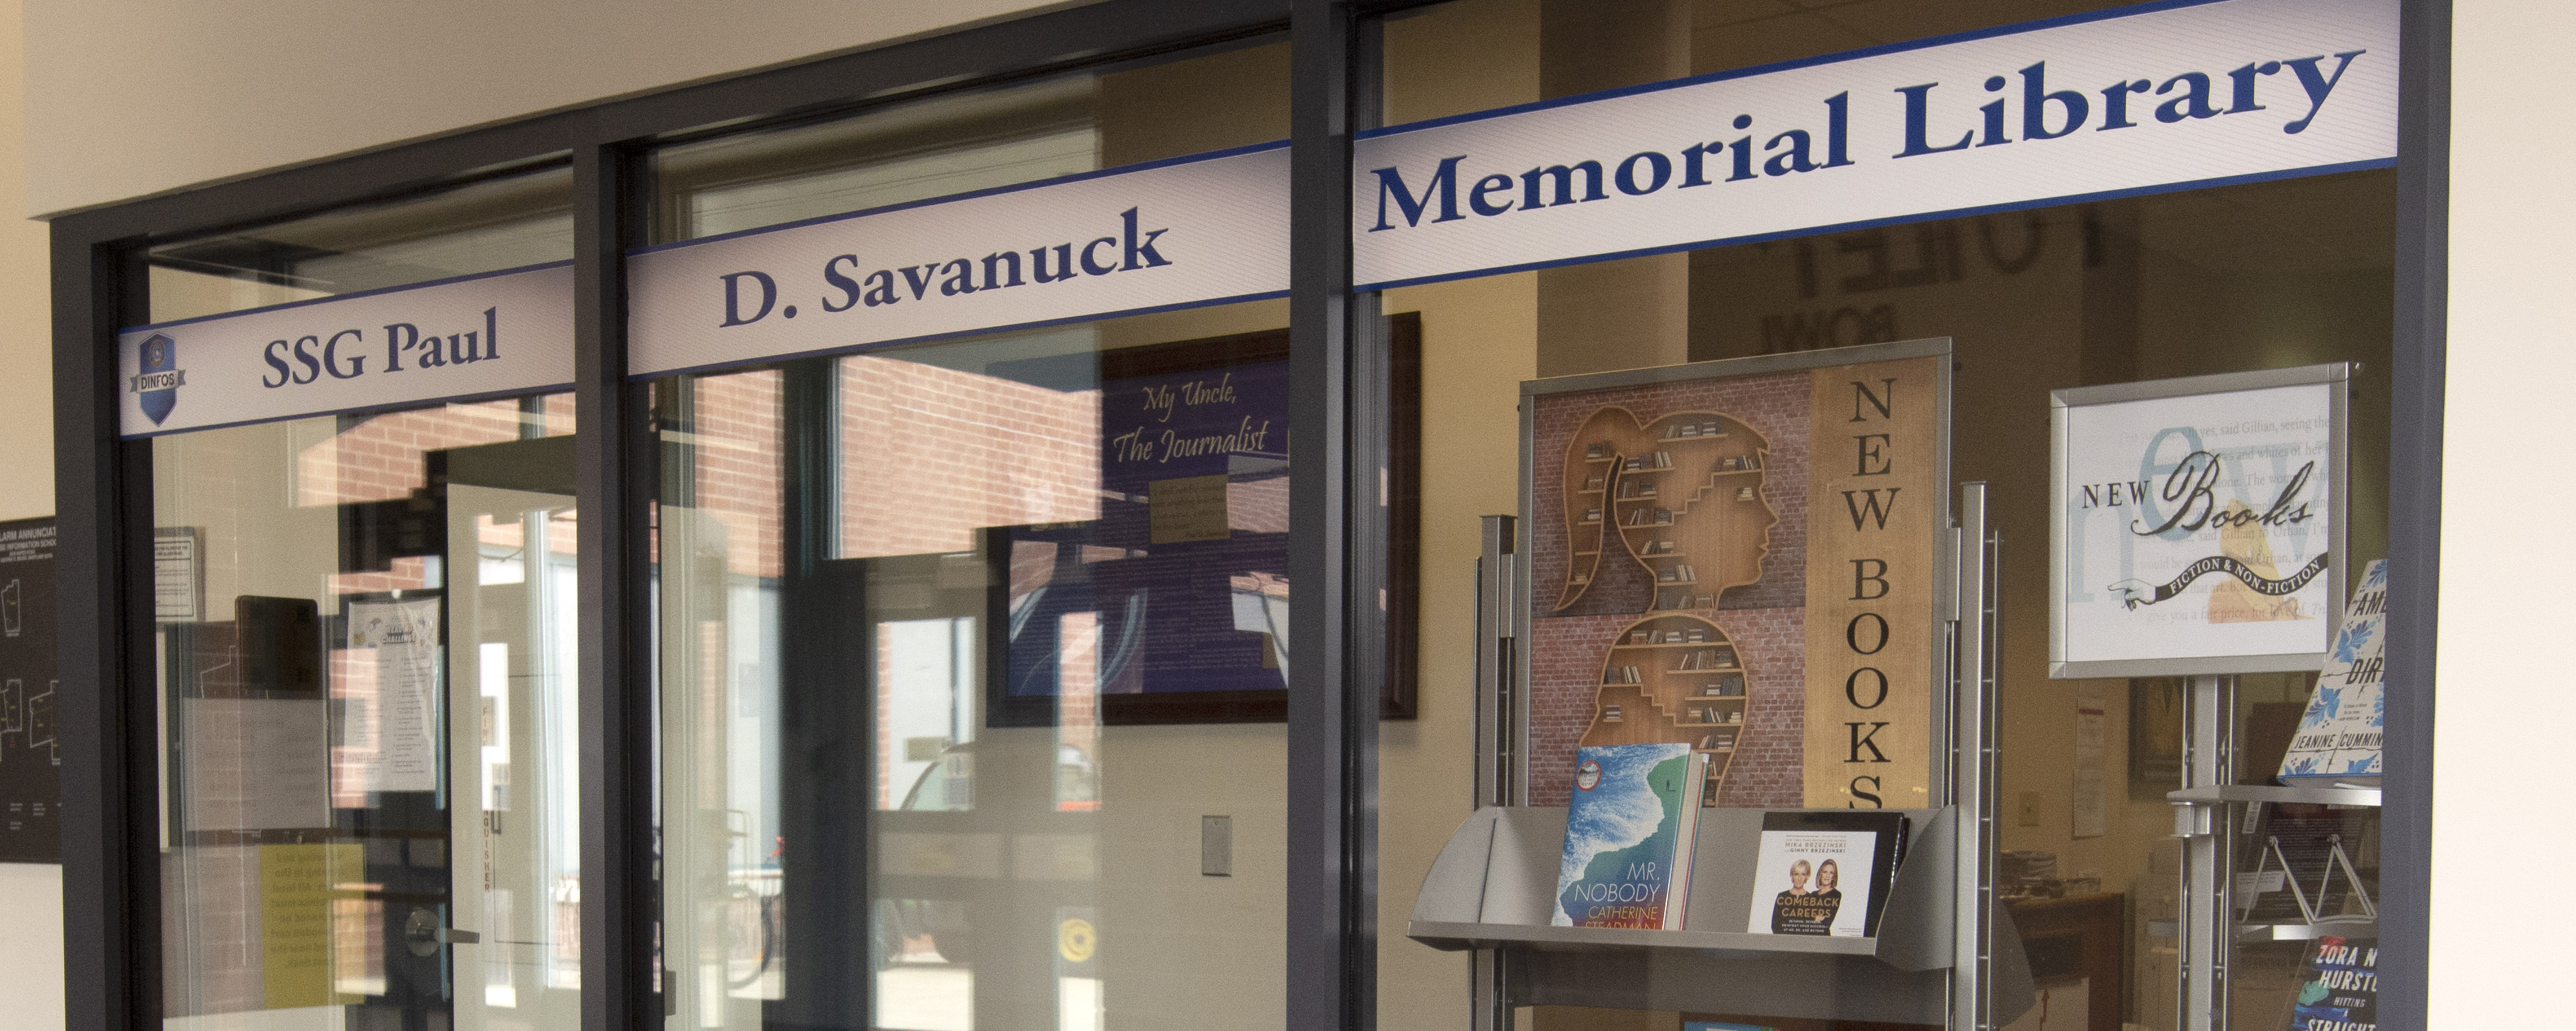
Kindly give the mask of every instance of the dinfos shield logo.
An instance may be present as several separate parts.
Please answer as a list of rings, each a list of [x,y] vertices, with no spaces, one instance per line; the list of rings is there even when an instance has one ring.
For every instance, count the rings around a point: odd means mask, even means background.
[[[162,424],[174,409],[178,388],[185,383],[185,371],[178,368],[175,352],[175,340],[157,332],[140,344],[140,372],[132,378],[130,390],[137,395],[140,408],[156,425]]]

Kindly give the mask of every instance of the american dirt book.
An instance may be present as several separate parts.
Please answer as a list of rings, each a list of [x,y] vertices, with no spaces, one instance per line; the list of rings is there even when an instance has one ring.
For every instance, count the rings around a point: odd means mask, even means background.
[[[1682,742],[1582,747],[1578,752],[1556,902],[1551,921],[1553,925],[1681,930],[1689,891],[1701,796],[1709,756]]]
[[[1852,937],[1873,935],[1898,863],[1909,820],[1903,813],[1856,811],[1765,812],[1747,932],[1752,933]]]
[[[2278,775],[2284,784],[2378,784],[2382,756],[2386,571],[2384,560],[2369,563],[2348,603],[2311,698],[2285,755]]]
[[[2288,1028],[2292,1031],[2376,1031],[2376,973],[2377,947],[2375,937],[2319,937],[2306,954]]]

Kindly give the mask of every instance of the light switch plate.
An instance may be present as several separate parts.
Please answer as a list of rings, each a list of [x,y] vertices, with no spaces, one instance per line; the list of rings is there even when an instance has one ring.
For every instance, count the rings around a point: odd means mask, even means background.
[[[1201,831],[1202,872],[1203,876],[1231,877],[1231,817],[1226,815],[1203,815]]]
[[[2042,794],[2037,791],[2024,791],[2019,793],[2017,804],[2017,826],[2034,827],[2041,825]]]

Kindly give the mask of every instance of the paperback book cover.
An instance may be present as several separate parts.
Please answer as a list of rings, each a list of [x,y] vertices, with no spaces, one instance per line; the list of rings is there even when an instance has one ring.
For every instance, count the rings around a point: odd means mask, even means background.
[[[2348,604],[2310,701],[2283,759],[2278,778],[2286,784],[2376,783],[2381,774],[2386,580],[2385,561],[2373,561],[2367,566]]]
[[[1753,933],[1854,937],[1873,935],[1898,863],[1909,820],[1902,812],[1794,811],[1765,813],[1747,931]]]
[[[1708,757],[1684,742],[1583,747],[1578,750],[1553,925],[1681,930],[1686,909],[1700,805],[1699,785],[1705,780]]]
[[[2318,938],[2305,959],[2289,1025],[2290,1031],[2376,1031],[2376,937],[2326,937]]]

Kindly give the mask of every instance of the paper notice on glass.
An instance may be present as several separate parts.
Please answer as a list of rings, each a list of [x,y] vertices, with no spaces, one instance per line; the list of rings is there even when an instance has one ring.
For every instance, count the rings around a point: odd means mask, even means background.
[[[185,825],[190,831],[222,831],[319,828],[329,826],[330,774],[327,703],[320,700],[282,699],[186,699],[181,710],[187,747],[183,749]]]
[[[437,788],[436,708],[441,687],[440,602],[435,597],[384,602],[353,602],[349,608],[348,646],[352,651],[373,652],[377,696],[371,710],[376,757],[361,765],[363,788],[376,791],[423,791]]]
[[[2075,761],[2072,786],[2071,835],[2078,838],[2100,836],[2106,833],[2107,785],[2105,769],[2107,738],[2107,693],[2095,685],[2087,685],[2079,697],[2075,731]]]

